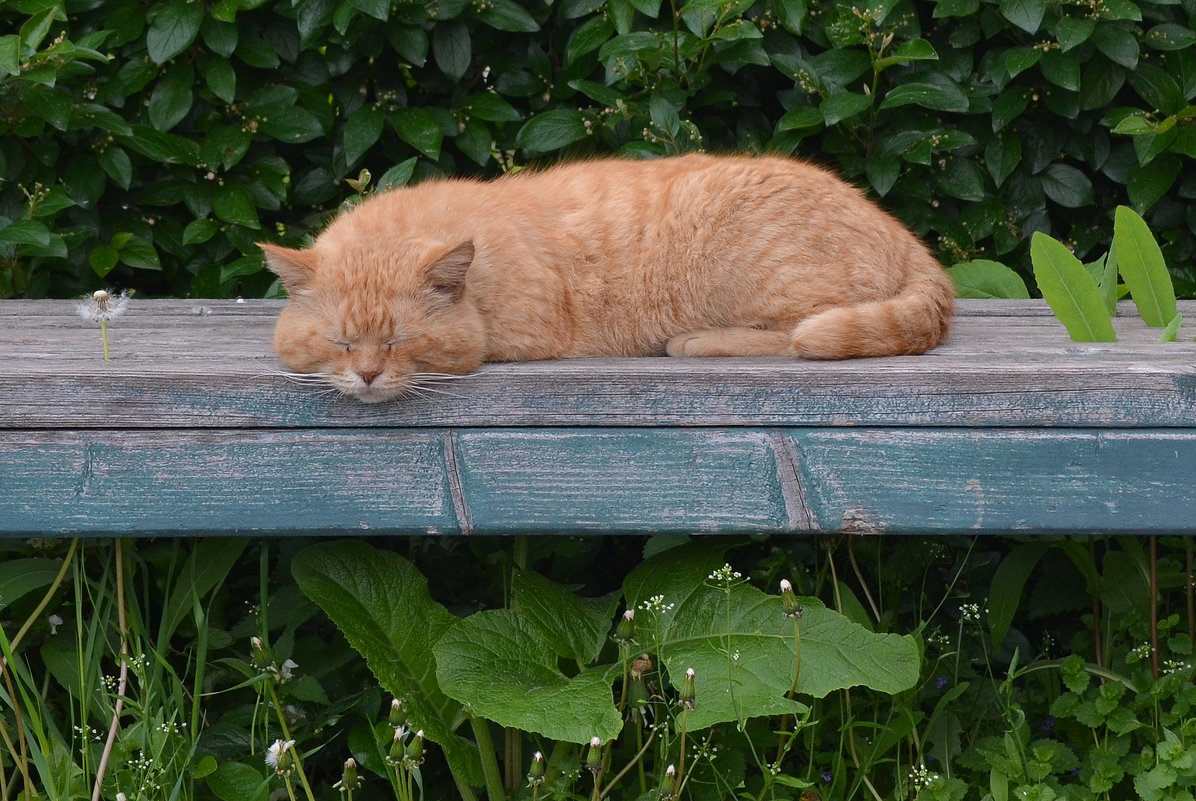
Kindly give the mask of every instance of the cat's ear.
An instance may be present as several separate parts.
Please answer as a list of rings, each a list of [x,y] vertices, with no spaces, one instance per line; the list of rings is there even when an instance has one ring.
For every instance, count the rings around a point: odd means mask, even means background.
[[[306,287],[315,271],[317,259],[311,250],[297,250],[263,242],[258,244],[265,255],[268,268],[280,278],[289,295],[295,294]]]
[[[466,276],[475,255],[475,249],[472,241],[467,240],[434,256],[426,268],[426,278],[429,288],[454,303],[459,302],[464,294]]]

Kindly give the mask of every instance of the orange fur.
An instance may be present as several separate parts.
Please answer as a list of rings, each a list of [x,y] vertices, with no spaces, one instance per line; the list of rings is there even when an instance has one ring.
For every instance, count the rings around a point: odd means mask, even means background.
[[[919,353],[938,345],[947,335],[954,297],[951,281],[916,236],[837,177],[805,162],[773,157],[691,155],[645,162],[602,159],[491,181],[445,180],[384,192],[341,214],[304,252],[263,244],[270,268],[280,276],[291,297],[277,324],[274,347],[295,372],[322,374],[338,390],[368,402],[409,392],[421,375],[466,373],[484,362],[591,356],[700,356],[779,355],[823,359]]]

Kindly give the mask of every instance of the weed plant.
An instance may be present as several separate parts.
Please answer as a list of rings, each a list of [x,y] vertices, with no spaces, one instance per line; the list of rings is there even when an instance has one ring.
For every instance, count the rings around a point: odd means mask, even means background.
[[[1192,799],[1196,780],[1193,546],[1191,539],[964,538],[643,539],[557,538],[507,540],[447,538],[328,542],[215,540],[35,541],[4,544],[0,572],[0,799],[187,799],[233,801],[364,799],[823,799]]]

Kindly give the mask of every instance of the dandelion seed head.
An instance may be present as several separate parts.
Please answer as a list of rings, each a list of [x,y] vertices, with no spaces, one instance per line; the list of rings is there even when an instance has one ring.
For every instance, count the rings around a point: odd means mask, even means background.
[[[129,298],[128,294],[124,292],[113,294],[105,290],[97,290],[92,294],[91,298],[75,307],[78,315],[84,319],[93,322],[107,322],[113,320],[124,313]]]

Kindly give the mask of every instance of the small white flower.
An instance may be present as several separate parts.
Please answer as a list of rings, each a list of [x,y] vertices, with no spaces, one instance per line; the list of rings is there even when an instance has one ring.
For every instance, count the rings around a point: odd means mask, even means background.
[[[50,635],[56,635],[59,626],[63,625],[64,621],[63,618],[56,614],[51,614],[47,619],[50,626]]]
[[[279,669],[280,676],[283,682],[292,679],[294,669],[300,667],[297,663],[290,659],[286,659],[282,664]]]

